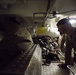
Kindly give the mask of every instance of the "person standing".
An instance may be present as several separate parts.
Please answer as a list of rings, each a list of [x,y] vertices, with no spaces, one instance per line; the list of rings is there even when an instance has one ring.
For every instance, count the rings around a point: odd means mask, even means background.
[[[64,19],[59,20],[57,24],[58,30],[59,31],[61,35],[66,34],[66,42],[65,55],[65,63],[59,64],[58,66],[63,68],[67,68],[67,65],[74,65],[73,60],[71,53],[72,51],[72,49],[73,47],[75,52],[76,48],[76,34],[75,36],[76,32],[76,28],[74,27],[72,27],[71,22],[70,24],[69,19],[65,18],[62,18]]]

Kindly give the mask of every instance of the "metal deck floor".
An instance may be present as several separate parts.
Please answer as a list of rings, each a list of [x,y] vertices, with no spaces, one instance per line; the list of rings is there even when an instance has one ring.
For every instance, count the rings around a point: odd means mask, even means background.
[[[65,69],[59,68],[57,65],[60,63],[50,63],[50,65],[49,66],[43,65],[42,66],[42,74],[40,75],[74,75],[68,70],[70,69]]]

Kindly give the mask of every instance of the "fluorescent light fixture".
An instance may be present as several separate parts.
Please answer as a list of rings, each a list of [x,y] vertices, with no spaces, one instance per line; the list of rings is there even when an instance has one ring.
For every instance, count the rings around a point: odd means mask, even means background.
[[[76,23],[76,20],[75,19],[71,19],[68,21],[72,24]]]

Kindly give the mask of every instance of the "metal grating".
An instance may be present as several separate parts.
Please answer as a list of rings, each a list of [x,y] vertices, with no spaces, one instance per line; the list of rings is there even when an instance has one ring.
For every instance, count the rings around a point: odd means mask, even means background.
[[[57,65],[60,63],[52,63],[48,66],[44,65],[42,65],[42,74],[40,75],[74,75],[68,70],[70,69],[65,69],[59,68]]]
[[[76,64],[75,62],[74,66],[69,65],[67,66],[69,69],[73,74],[74,75],[76,75]]]

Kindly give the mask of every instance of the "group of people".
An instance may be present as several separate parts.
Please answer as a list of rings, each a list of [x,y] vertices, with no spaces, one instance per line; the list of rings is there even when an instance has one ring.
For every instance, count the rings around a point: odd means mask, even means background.
[[[65,40],[64,38],[66,44],[65,49],[65,63],[58,64],[59,67],[63,68],[67,68],[67,65],[74,65],[74,61],[75,55],[73,59],[72,55],[72,51],[73,49],[75,54],[76,46],[76,34],[75,36],[76,32],[76,28],[71,25],[71,23],[70,23],[68,18],[64,18],[60,20],[59,20],[57,24],[58,30],[59,31],[61,36],[64,36]],[[63,40],[61,44],[65,43],[64,42]],[[62,51],[62,46],[61,49]],[[66,38],[65,39],[65,37],[66,37]]]
[[[1,42],[3,43],[0,43],[0,47],[3,53],[4,53],[3,50],[5,51],[9,49],[10,52],[10,49],[13,54],[13,50],[16,50],[12,48],[14,48],[14,46],[18,46],[17,47],[19,51],[19,48],[25,50],[26,50],[27,45],[29,45],[28,47],[33,44],[32,39],[29,33],[27,31],[25,27],[21,27],[21,29],[18,29],[21,24],[20,24],[15,20],[12,18],[13,19],[8,19],[5,23],[1,21],[0,24],[3,26],[0,26],[0,30],[2,31],[2,29],[5,33],[9,33],[7,34],[8,36],[9,37],[5,36],[5,37]],[[69,65],[74,65],[74,63],[71,53],[73,48],[75,53],[76,47],[76,34],[75,36],[76,32],[76,28],[72,26],[70,22],[69,23],[69,19],[65,18],[64,18],[60,20],[60,22],[59,20],[57,24],[58,30],[59,31],[61,35],[65,35],[66,38],[65,39],[66,44],[65,51],[65,63],[59,64],[59,68],[60,67],[66,68],[68,64]],[[1,61],[4,62],[6,57],[5,56],[1,56],[4,57],[4,60]],[[27,34],[28,33],[28,35],[25,36],[25,34]],[[12,54],[9,53],[11,57]],[[29,36],[28,37],[28,38],[25,37]],[[2,20],[4,21],[3,18]],[[0,52],[2,55],[1,51]],[[11,38],[12,36],[12,40]],[[9,41],[10,40],[12,41]],[[62,50],[62,47],[61,48]],[[7,54],[8,56],[8,53]]]

